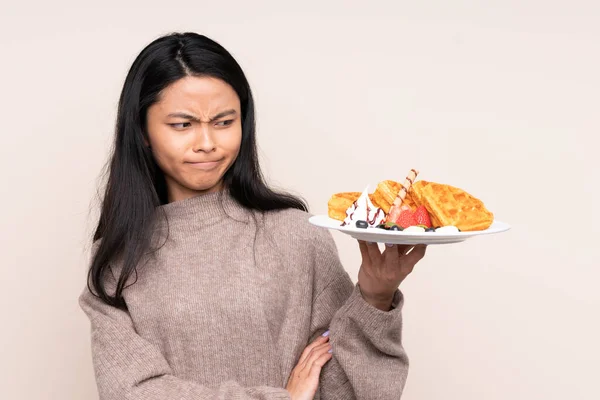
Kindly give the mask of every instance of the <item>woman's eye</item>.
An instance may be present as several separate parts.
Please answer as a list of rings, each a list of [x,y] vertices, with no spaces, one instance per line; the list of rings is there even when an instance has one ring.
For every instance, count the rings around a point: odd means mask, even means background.
[[[172,127],[176,129],[183,129],[189,127],[191,124],[188,122],[183,122],[185,123],[180,123],[168,124]]]
[[[226,120],[224,121],[220,121],[216,123],[217,126],[222,127],[228,126],[232,124],[233,122],[233,120]]]

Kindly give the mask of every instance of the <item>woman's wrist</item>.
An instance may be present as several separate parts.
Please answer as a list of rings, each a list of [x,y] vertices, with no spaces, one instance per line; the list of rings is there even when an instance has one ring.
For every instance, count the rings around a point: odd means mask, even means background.
[[[384,311],[390,311],[393,307],[392,308],[394,297],[394,293],[389,294],[385,294],[373,295],[363,292],[365,291],[360,290],[361,295],[365,302],[378,309]]]

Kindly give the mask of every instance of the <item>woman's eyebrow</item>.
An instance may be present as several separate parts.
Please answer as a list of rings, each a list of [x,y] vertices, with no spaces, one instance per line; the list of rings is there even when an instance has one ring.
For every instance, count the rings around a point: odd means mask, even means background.
[[[237,114],[237,111],[233,109],[230,109],[219,113],[213,117],[211,118],[211,122],[224,117],[232,115]]]
[[[190,120],[196,122],[200,122],[200,119],[184,112],[174,112],[176,113],[171,113],[167,115],[167,117],[180,118]],[[219,113],[211,118],[210,122],[217,120],[226,116],[237,114],[237,110],[231,109]]]

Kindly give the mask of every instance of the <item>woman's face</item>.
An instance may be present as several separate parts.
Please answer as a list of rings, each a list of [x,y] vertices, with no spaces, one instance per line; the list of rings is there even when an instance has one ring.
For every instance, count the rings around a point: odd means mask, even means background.
[[[240,148],[242,134],[240,101],[235,91],[226,83],[215,78],[188,76],[175,82],[163,90],[158,102],[149,107],[147,114],[147,124],[149,144],[158,165],[164,173],[168,190],[169,202],[187,199],[196,195],[221,190],[223,176],[236,159]]]

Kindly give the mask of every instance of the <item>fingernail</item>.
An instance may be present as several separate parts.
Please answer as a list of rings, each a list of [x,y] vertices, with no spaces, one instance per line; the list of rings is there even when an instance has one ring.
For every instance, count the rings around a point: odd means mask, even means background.
[[[394,245],[395,244],[387,243],[386,242],[386,246],[389,247],[393,247]]]
[[[327,352],[331,354],[333,350],[334,349],[330,349],[331,350],[327,350],[329,351]]]
[[[324,337],[330,336],[329,335],[330,331],[328,330],[321,335]]]

